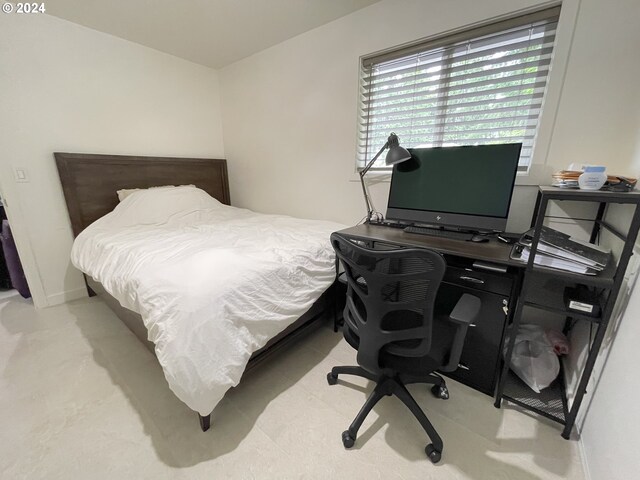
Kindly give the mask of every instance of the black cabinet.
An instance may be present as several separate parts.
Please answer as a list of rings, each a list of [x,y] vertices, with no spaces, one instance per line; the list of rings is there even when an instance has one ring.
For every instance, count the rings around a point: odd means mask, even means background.
[[[442,313],[451,311],[462,294],[468,293],[481,299],[481,309],[475,322],[468,330],[458,370],[451,372],[443,372],[445,375],[488,395],[493,395],[500,362],[501,348],[508,311],[511,290],[513,286],[514,278],[508,274],[501,275],[488,273],[470,268],[459,268],[450,266],[440,287],[435,308]]]

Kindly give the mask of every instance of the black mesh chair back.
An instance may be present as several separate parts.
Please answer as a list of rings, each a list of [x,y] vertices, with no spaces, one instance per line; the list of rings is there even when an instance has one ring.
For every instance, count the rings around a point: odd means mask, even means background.
[[[397,357],[423,357],[428,355],[431,348],[434,302],[446,268],[446,262],[440,254],[426,249],[399,249],[367,248],[353,239],[335,233],[330,237],[333,247],[344,268],[348,285],[346,305],[344,313],[345,335],[354,334],[358,339],[357,360],[359,365],[373,373],[382,373],[386,369],[380,360],[382,352]]]

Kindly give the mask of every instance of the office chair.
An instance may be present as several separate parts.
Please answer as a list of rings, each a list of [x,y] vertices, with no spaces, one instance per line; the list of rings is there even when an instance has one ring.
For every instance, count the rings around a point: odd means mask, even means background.
[[[331,236],[332,245],[345,271],[347,283],[347,296],[344,314],[344,338],[357,352],[357,366],[336,366],[327,375],[328,384],[335,385],[340,374],[356,375],[375,382],[376,386],[350,426],[341,436],[345,448],[353,447],[359,429],[367,415],[380,399],[387,395],[395,395],[405,404],[421,424],[431,441],[424,450],[433,464],[440,460],[443,449],[443,441],[405,386],[414,383],[434,384],[430,391],[438,398],[448,399],[449,395],[445,382],[435,371],[453,371],[457,368],[468,327],[476,318],[480,308],[480,299],[468,294],[463,294],[452,311],[445,314],[434,313],[437,292],[447,265],[442,255],[426,249],[394,248],[377,244],[376,248],[368,248],[355,239],[334,232]]]

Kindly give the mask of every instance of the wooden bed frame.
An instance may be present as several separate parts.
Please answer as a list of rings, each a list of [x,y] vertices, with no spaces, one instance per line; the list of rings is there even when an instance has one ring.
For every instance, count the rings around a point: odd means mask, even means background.
[[[55,152],[54,154],[68,210],[74,237],[95,221],[113,210],[118,204],[117,189],[145,188],[167,185],[193,185],[205,191],[222,203],[229,205],[230,201],[226,159],[214,159],[128,156],[64,153]],[[253,354],[245,371],[249,371],[270,354],[301,335],[315,325],[325,311],[332,310],[334,317],[337,313],[335,296],[336,288],[335,282],[305,314]],[[89,296],[100,295],[117,316],[155,356],[154,346],[149,340],[140,315],[121,306],[117,300],[105,291],[102,285],[92,278],[85,276]],[[210,415],[204,416],[199,415],[201,429],[206,432],[210,426]]]

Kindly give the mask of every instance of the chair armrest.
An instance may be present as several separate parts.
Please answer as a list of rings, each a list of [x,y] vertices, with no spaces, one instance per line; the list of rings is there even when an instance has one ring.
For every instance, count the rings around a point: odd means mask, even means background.
[[[460,298],[449,316],[449,320],[456,323],[469,325],[476,319],[480,309],[481,303],[479,298],[465,292]]]
[[[440,368],[441,371],[448,372],[455,371],[458,367],[467,331],[472,322],[477,318],[481,306],[481,302],[479,298],[465,293],[459,300],[449,316],[449,320],[457,325],[457,327],[447,365]]]

